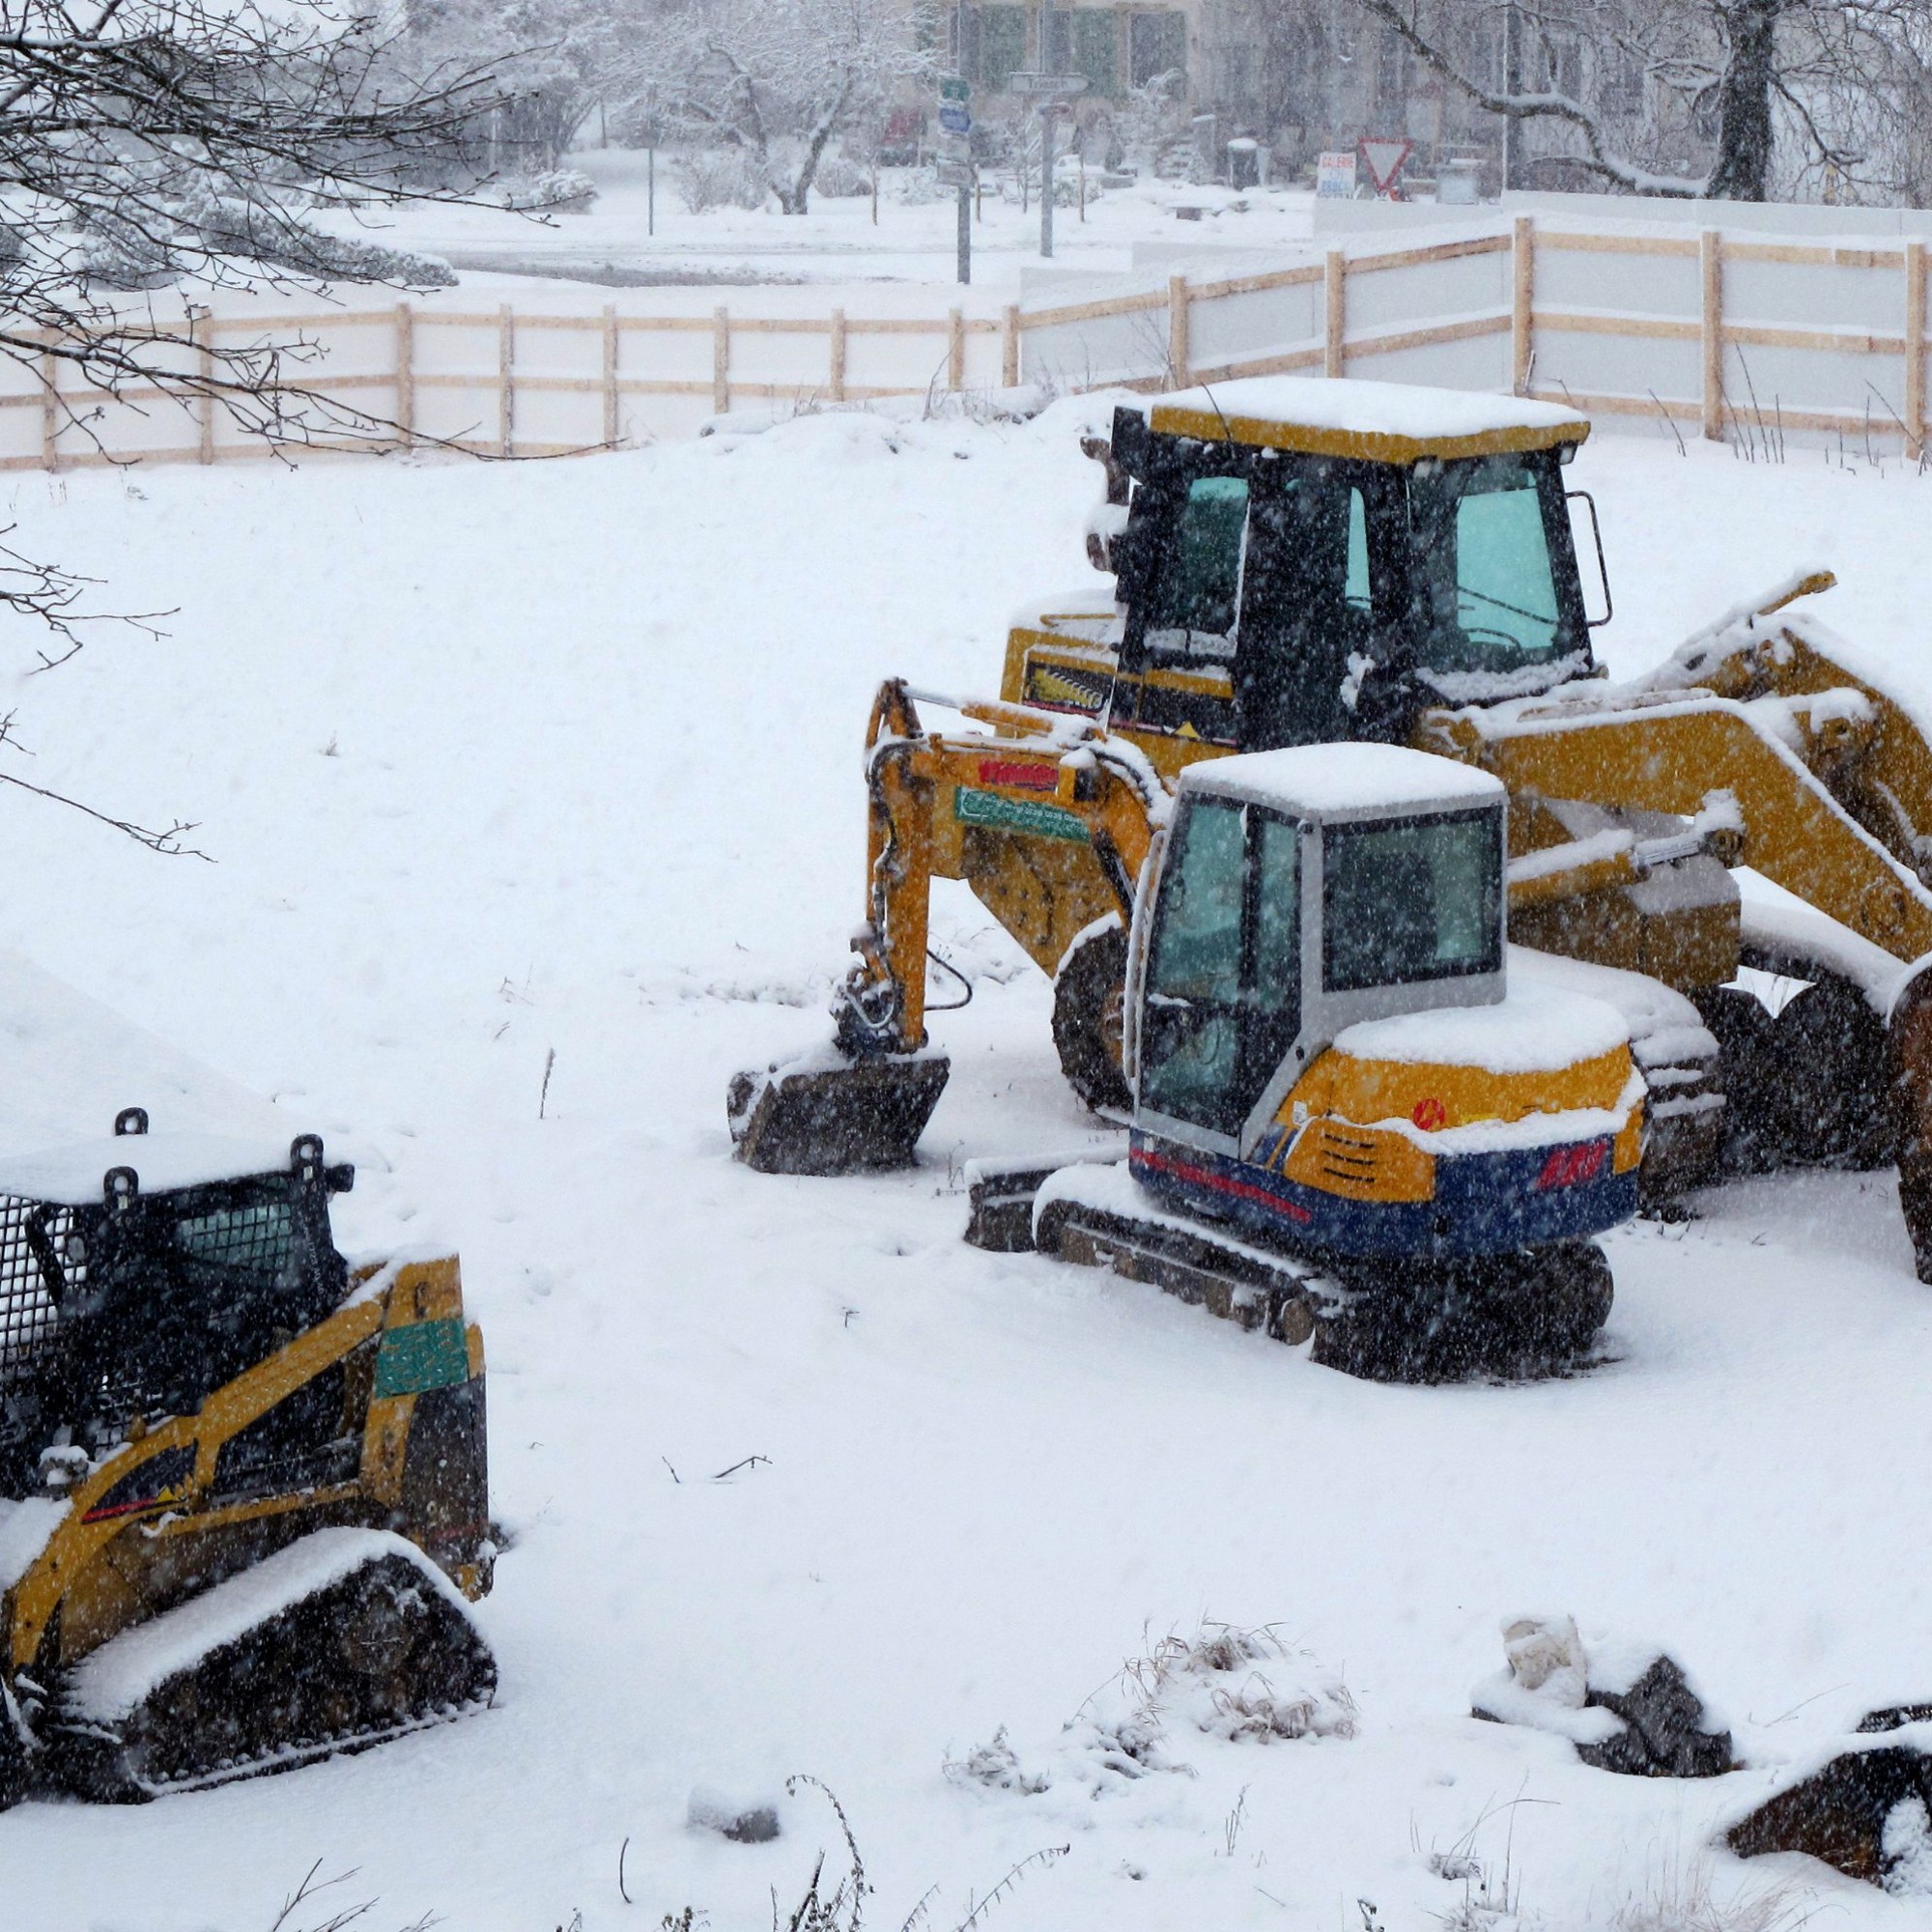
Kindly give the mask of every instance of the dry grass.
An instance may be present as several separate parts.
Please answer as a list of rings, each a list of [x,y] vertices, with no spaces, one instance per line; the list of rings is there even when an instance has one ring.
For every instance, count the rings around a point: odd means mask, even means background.
[[[1740,1884],[1735,1889],[1719,1889],[1714,1860],[1701,1851],[1687,1858],[1675,1855],[1654,1866],[1641,1893],[1629,1898],[1610,1922],[1614,1932],[1798,1932],[1818,1908],[1814,1893],[1790,1877]]]

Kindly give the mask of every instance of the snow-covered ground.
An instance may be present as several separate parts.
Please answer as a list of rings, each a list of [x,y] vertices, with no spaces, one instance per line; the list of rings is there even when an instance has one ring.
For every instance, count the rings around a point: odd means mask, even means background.
[[[447,258],[472,286],[477,272],[552,276],[616,283],[954,283],[957,207],[953,195],[909,200],[919,176],[913,170],[885,170],[874,222],[871,198],[812,196],[805,217],[784,216],[769,200],[760,210],[719,208],[693,214],[678,191],[673,156],[658,156],[653,222],[648,156],[642,152],[609,147],[573,154],[569,164],[597,182],[600,196],[587,212],[536,219],[489,209],[422,204],[378,218],[369,233]],[[1307,244],[1314,197],[1302,188],[1242,192],[1162,180],[1105,189],[1092,174],[1084,220],[1077,207],[1055,207],[1055,267],[1114,270],[1129,267],[1135,242],[1165,242],[1245,250]],[[1014,295],[1022,268],[1040,267],[1037,193],[1024,211],[1010,172],[987,173],[973,232],[975,288]]]
[[[808,1773],[838,1794],[876,1889],[866,1922],[952,1929],[1019,1861],[1057,1846],[975,1922],[1042,1932],[1273,1926],[1425,1932],[1475,1890],[1431,1872],[1431,1852],[1471,1849],[1527,1925],[1626,1925],[1655,1891],[1753,1892],[1780,1879],[1852,1927],[1920,1910],[1796,1861],[1742,1866],[1707,1843],[1797,1755],[1877,1702],[1932,1697],[1932,1559],[1921,1547],[1932,1293],[1914,1279],[1889,1177],[1788,1177],[1722,1190],[1696,1223],[1618,1234],[1609,1365],[1539,1387],[1368,1386],[1113,1277],[965,1247],[960,1161],[1091,1133],[1053,1068],[1044,984],[963,895],[946,901],[935,932],[979,997],[935,1024],[955,1070],[915,1173],[835,1182],[759,1178],[729,1161],[722,1098],[732,1069],[815,1039],[861,895],[857,746],[878,676],[989,691],[1009,609],[1084,577],[1080,530],[1099,481],[1076,436],[1106,405],[1083,398],[1023,427],[819,414],[774,431],[523,468],[397,464],[25,478],[7,490],[14,544],[105,578],[121,609],[175,609],[160,642],[106,632],[62,670],[18,684],[19,776],[150,820],[180,812],[213,861],[159,858],[5,787],[7,943],[219,1072],[201,1074],[61,1015],[24,970],[5,980],[34,1010],[0,1016],[0,1065],[51,1081],[0,1098],[0,1151],[103,1129],[110,1101],[255,1129],[249,1089],[361,1164],[340,1222],[351,1246],[447,1237],[489,1339],[495,1504],[515,1538],[481,1615],[503,1670],[495,1711],[359,1757],[133,1810],[34,1804],[0,1817],[0,1923],[96,1932],[259,1932],[308,1869],[355,1875],[290,1918],[287,1932],[373,1897],[372,1932],[436,1916],[462,1932],[651,1931],[689,1904],[715,1932],[762,1929],[843,1838]],[[1929,481],[1823,460],[1751,468],[1723,450],[1623,438],[1589,444],[1574,473],[1601,504],[1617,595],[1612,668],[1643,669],[1701,620],[1816,557],[1845,578],[1822,611],[1907,689],[1932,694],[1922,644]],[[1694,1785],[1587,1771],[1557,1737],[1472,1720],[1468,1690],[1501,1664],[1500,1619],[1529,1609],[1671,1645],[1729,1717],[1755,1768]],[[1167,1772],[1114,1777],[1070,1719],[1154,1640],[1207,1619],[1275,1628],[1319,1662],[1271,1673],[1347,1685],[1358,1736],[1233,1743],[1173,1717]],[[686,1824],[697,1790],[779,1805],[782,1835],[748,1846]],[[1003,1727],[1032,1794],[944,1776]]]

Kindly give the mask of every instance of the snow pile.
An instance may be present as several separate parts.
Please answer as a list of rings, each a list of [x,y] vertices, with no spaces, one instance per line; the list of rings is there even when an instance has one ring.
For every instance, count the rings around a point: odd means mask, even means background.
[[[1194,1777],[1197,1769],[1176,1752],[1191,1734],[1241,1745],[1355,1738],[1358,1726],[1356,1705],[1341,1677],[1282,1639],[1273,1626],[1251,1629],[1208,1622],[1192,1637],[1171,1633],[1126,1664],[1114,1682],[1087,1700],[1038,1765],[1024,1766],[1003,1725],[992,1739],[944,1767],[953,1782],[1026,1796],[1041,1795],[1062,1781],[1084,1787],[1094,1796],[1163,1772]]]
[[[1335,1051],[1356,1060],[1478,1067],[1499,1074],[1524,1074],[1559,1070],[1616,1051],[1629,1043],[1630,1031],[1621,1013],[1601,999],[1535,982],[1509,985],[1503,1001],[1482,1006],[1437,1009],[1357,1023],[1341,1031],[1334,1042]]]
[[[1329,813],[1362,810],[1487,805],[1503,799],[1506,787],[1492,775],[1468,764],[1402,747],[1365,742],[1286,748],[1208,760],[1186,767],[1179,781],[1183,795],[1204,791],[1256,802],[1290,812]]]
[[[345,1527],[317,1530],[258,1564],[167,1612],[114,1638],[74,1666],[65,1680],[63,1702],[69,1715],[81,1721],[114,1723],[126,1718],[157,1687],[301,1600],[337,1583],[361,1567],[390,1555],[407,1560],[424,1583],[469,1618],[469,1605],[415,1545],[391,1532]]]

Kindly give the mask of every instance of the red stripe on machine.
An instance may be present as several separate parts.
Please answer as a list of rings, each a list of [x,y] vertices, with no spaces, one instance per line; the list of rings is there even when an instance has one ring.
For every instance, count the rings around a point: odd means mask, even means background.
[[[1264,1206],[1301,1223],[1308,1223],[1314,1218],[1309,1211],[1264,1188],[1218,1175],[1208,1169],[1142,1150],[1132,1150],[1130,1155],[1131,1164],[1147,1166],[1177,1179]]]
[[[1602,1171],[1609,1155],[1611,1144],[1607,1139],[1554,1149],[1548,1155],[1535,1183],[1535,1190],[1542,1191],[1578,1184],[1596,1179]]]
[[[1029,763],[992,759],[981,759],[978,767],[980,782],[1051,791],[1057,789],[1059,779],[1059,766],[1052,764]]]

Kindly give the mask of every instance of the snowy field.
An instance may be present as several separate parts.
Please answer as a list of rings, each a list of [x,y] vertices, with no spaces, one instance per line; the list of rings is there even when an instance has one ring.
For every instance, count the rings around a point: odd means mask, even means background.
[[[596,182],[600,196],[585,213],[564,213],[541,221],[490,209],[424,204],[377,217],[363,231],[447,258],[476,287],[478,272],[548,276],[631,284],[955,282],[956,198],[907,199],[913,170],[885,170],[875,223],[870,197],[811,196],[805,217],[784,216],[770,200],[760,210],[719,208],[693,214],[678,192],[671,156],[658,156],[653,233],[647,155],[611,147],[573,154],[568,163]],[[1037,192],[1024,211],[1010,173],[988,171],[973,232],[975,288],[1015,296],[1023,268],[1127,269],[1136,242],[1243,249],[1305,245],[1310,238],[1313,195],[1305,189],[1233,190],[1160,180],[1103,191],[1093,174],[1084,222],[1077,208],[1056,206],[1054,264],[1040,264]],[[1200,212],[1190,220],[1176,214],[1181,206]]]
[[[1717,1192],[1690,1226],[1637,1225],[1611,1239],[1619,1288],[1605,1367],[1539,1387],[1372,1387],[1113,1277],[964,1247],[960,1160],[1087,1133],[1052,1065],[1045,985],[962,895],[939,909],[937,942],[977,982],[975,1004],[935,1023],[955,1070],[915,1173],[838,1182],[759,1178],[729,1161],[722,1095],[733,1068],[816,1039],[861,895],[860,732],[881,673],[990,692],[1009,610],[1086,577],[1079,533],[1099,480],[1076,438],[1106,407],[1087,398],[1021,427],[819,415],[772,431],[517,468],[397,464],[25,478],[7,491],[14,543],[108,580],[120,609],[173,609],[160,641],[105,632],[64,669],[18,683],[19,776],[149,820],[182,814],[213,861],[155,858],[76,816],[2,789],[11,947],[171,1044],[144,1046],[12,966],[0,978],[0,1151],[105,1127],[110,1106],[323,1131],[361,1171],[339,1213],[347,1245],[449,1239],[489,1341],[494,1502],[514,1539],[481,1616],[503,1668],[496,1710],[366,1755],[134,1810],[33,1804],[0,1817],[0,1923],[66,1932],[264,1932],[308,1868],[354,1875],[288,1918],[290,1932],[369,1899],[368,1932],[437,1920],[463,1932],[651,1931],[689,1905],[712,1932],[761,1932],[843,1839],[810,1773],[838,1794],[875,1887],[866,1924],[952,1932],[1014,1864],[1050,1847],[974,1924],[1026,1932],[1483,1927],[1481,1884],[1435,1875],[1431,1853],[1470,1852],[1522,1927],[1647,1926],[1645,1901],[1711,1891],[1856,1928],[1924,1911],[1795,1860],[1740,1864],[1708,1844],[1797,1758],[1878,1702],[1932,1697],[1932,1558],[1923,1540],[1932,1293],[1914,1279],[1889,1176],[1780,1178]],[[1814,558],[1845,578],[1820,611],[1908,689],[1932,695],[1923,633],[1931,480],[1823,460],[1751,468],[1722,449],[1600,438],[1574,471],[1599,497],[1617,595],[1612,669],[1653,665],[1692,626]],[[1499,1619],[1527,1608],[1670,1645],[1730,1719],[1752,1768],[1700,1784],[1621,1778],[1583,1768],[1557,1738],[1471,1719],[1469,1687],[1500,1666]],[[1358,1736],[1258,1746],[1171,1725],[1168,1770],[1120,1778],[1067,1723],[1155,1640],[1208,1619],[1275,1628],[1354,1698]],[[739,1845],[686,1822],[699,1790],[779,1804],[779,1839]],[[1004,1728],[1035,1793],[952,1782],[942,1771]]]

